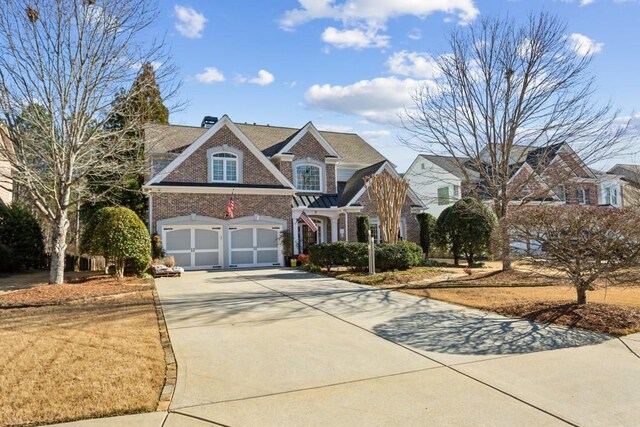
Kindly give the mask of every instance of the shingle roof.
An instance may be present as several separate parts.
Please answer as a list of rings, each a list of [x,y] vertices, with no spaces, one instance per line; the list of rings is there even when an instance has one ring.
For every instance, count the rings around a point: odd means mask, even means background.
[[[466,179],[465,173],[461,167],[459,163],[469,163],[469,160],[464,158],[458,159],[449,156],[429,155],[422,154],[421,156],[448,172],[461,179]],[[479,177],[479,174],[467,165],[464,169],[466,169],[467,174],[471,179],[475,179]]]
[[[344,187],[344,189],[340,195],[338,202],[338,206],[341,207],[346,206],[357,194],[364,186],[364,178],[369,175],[374,174],[387,161],[385,160],[359,170],[355,172],[351,178],[347,182]]]
[[[622,164],[617,164],[609,170],[608,173],[622,176],[625,180],[634,184],[640,185],[640,165]]]
[[[206,132],[207,128],[184,126],[150,124],[145,129],[145,139],[149,152],[180,152]],[[343,162],[348,163],[371,164],[386,160],[386,158],[359,136],[353,133],[344,133],[320,131],[320,133],[339,155]],[[274,126],[236,123],[238,127],[247,137],[253,143],[268,157],[274,155],[292,139],[300,129]]]

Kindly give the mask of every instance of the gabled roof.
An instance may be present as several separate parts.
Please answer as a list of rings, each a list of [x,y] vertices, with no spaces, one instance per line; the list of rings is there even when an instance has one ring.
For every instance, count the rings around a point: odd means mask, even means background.
[[[339,197],[338,204],[339,207],[352,206],[358,201],[366,189],[365,177],[379,174],[386,170],[392,175],[398,177],[400,176],[389,161],[384,161],[356,171],[353,175],[346,183],[342,192]],[[407,195],[413,202],[412,206],[424,207],[422,202],[412,189],[409,187],[407,191]]]
[[[290,137],[284,145],[280,148],[276,154],[281,154],[290,152],[294,145],[300,141],[305,134],[311,133],[324,149],[328,152],[330,156],[336,157],[340,157],[338,153],[335,150],[315,127],[311,121],[310,121],[301,129]]]
[[[341,207],[347,206],[354,202],[358,194],[365,186],[364,178],[370,175],[379,173],[387,162],[386,161],[382,161],[365,168],[359,170],[355,172],[345,185],[344,189],[340,195],[338,202],[338,206]]]
[[[175,125],[166,125],[150,124],[145,127],[145,140],[151,154],[161,152],[182,152],[191,144],[208,130],[207,128]],[[357,134],[336,132],[317,131],[337,154],[341,162],[368,165],[383,161],[387,159]],[[276,126],[236,123],[237,128],[266,156],[270,157],[276,154],[294,138],[302,130],[297,128],[281,127]]]
[[[228,116],[224,115],[220,120],[202,134],[173,160],[159,173],[150,179],[146,185],[151,185],[161,183],[174,170],[195,152],[199,148],[221,129],[226,125],[235,135],[260,162],[269,170],[284,187],[294,189],[293,184],[281,173],[279,169],[264,156],[258,149],[238,128]]]
[[[622,176],[624,180],[625,180],[634,184],[640,185],[640,165],[626,164],[617,164],[606,173]]]

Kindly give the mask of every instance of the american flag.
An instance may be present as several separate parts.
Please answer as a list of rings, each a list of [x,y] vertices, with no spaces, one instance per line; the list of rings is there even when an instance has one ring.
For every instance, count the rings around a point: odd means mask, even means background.
[[[315,232],[319,229],[318,228],[311,218],[304,212],[302,212],[299,217],[299,220],[303,221],[309,228],[311,231]]]
[[[235,202],[234,201],[233,194],[232,194],[227,204],[225,213],[224,218],[226,219],[230,218],[233,219],[234,217]]]

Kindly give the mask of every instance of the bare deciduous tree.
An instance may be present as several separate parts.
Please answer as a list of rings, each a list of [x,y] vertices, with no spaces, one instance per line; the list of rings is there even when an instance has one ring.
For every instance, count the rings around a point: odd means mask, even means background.
[[[380,173],[380,174],[368,176],[365,180],[369,199],[373,201],[379,218],[382,242],[393,244],[397,243],[400,227],[400,221],[404,204],[409,186],[408,181],[399,177],[393,176],[387,173]]]
[[[530,16],[526,23],[518,25],[511,19],[487,18],[469,27],[454,30],[449,39],[449,53],[441,55],[437,60],[438,77],[421,87],[414,95],[415,108],[408,109],[403,124],[409,135],[402,140],[413,149],[431,154],[451,156],[464,177],[466,193],[491,202],[499,221],[506,216],[511,206],[537,201],[559,200],[554,191],[556,185],[573,178],[584,178],[579,174],[591,174],[585,165],[620,154],[626,147],[624,135],[625,125],[618,126],[617,115],[610,105],[598,106],[594,99],[594,78],[588,73],[592,55],[580,55],[566,35],[566,26],[554,16],[543,13]],[[504,269],[510,268],[508,246],[501,250]],[[561,146],[566,151],[564,161],[552,164]],[[535,149],[535,159],[530,158]]]
[[[130,87],[143,64],[161,64],[156,78],[168,85],[174,72],[160,42],[148,41],[157,12],[154,0],[74,0],[60,1],[38,0],[5,0],[0,9],[0,110],[7,134],[1,149],[11,164],[10,178],[51,225],[52,233],[50,283],[62,283],[70,216],[81,202],[97,197],[87,189],[87,179],[100,180],[107,186],[120,185],[120,176],[135,174],[141,163],[129,154],[139,144],[129,136],[138,134],[139,121],[131,120],[123,127],[114,128],[105,125],[113,115],[124,114],[130,117],[132,113],[117,110],[128,102],[112,102],[123,88]],[[135,91],[128,91],[125,96],[136,97]],[[175,91],[174,85],[165,94]]]
[[[576,288],[578,304],[586,304],[588,291],[596,289],[597,280],[605,280],[615,282],[623,278],[628,278],[630,269],[636,268],[640,260],[640,213],[636,209],[571,206],[528,206],[510,213],[502,224],[509,236],[514,255],[524,258],[527,262],[539,267],[536,271],[541,272],[550,269],[566,274]]]

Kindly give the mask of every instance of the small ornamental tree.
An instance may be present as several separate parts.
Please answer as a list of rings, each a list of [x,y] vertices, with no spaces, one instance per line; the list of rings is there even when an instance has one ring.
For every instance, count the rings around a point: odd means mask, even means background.
[[[452,225],[457,228],[461,246],[461,251],[465,255],[469,267],[473,266],[476,256],[490,250],[491,237],[496,221],[495,216],[488,207],[475,198],[469,197],[465,197],[454,204],[452,208],[453,221]]]
[[[444,250],[452,253],[454,260],[454,265],[458,266],[461,251],[462,243],[460,236],[460,230],[456,223],[455,216],[452,205],[441,212],[436,222],[435,229],[434,240],[437,246]]]
[[[357,241],[361,243],[368,243],[368,234],[370,227],[370,222],[368,216],[357,216]]]
[[[163,259],[166,255],[161,237],[158,233],[154,233],[151,238],[151,245],[152,259],[154,260],[159,259]]]
[[[44,251],[43,235],[40,225],[33,214],[23,206],[16,204],[0,206],[0,244],[4,245],[5,249],[3,256],[9,256],[1,264],[3,270],[18,271],[40,267]]]
[[[428,213],[422,213],[417,215],[417,219],[419,223],[420,227],[420,245],[426,258],[427,257],[428,259],[435,232],[436,218],[432,214]]]
[[[509,214],[504,225],[506,229],[495,234],[503,235],[508,233],[513,252],[520,258],[526,258],[527,262],[564,273],[575,286],[578,304],[587,304],[587,291],[596,289],[597,280],[616,281],[629,274],[629,268],[636,268],[640,262],[640,212],[632,209],[618,209],[582,206],[539,206],[522,208]]]
[[[369,199],[373,201],[379,220],[381,239],[383,243],[397,244],[400,227],[400,221],[404,204],[409,187],[408,181],[398,176],[391,175],[390,173],[381,173],[376,175],[370,175],[365,178],[365,183],[368,193]]]
[[[97,251],[116,266],[115,275],[123,278],[127,263],[136,266],[137,273],[141,273],[148,266],[151,250],[151,240],[145,225],[133,211],[122,207],[112,208],[106,207],[97,212],[99,223],[95,223],[95,229],[93,233],[90,248]]]

